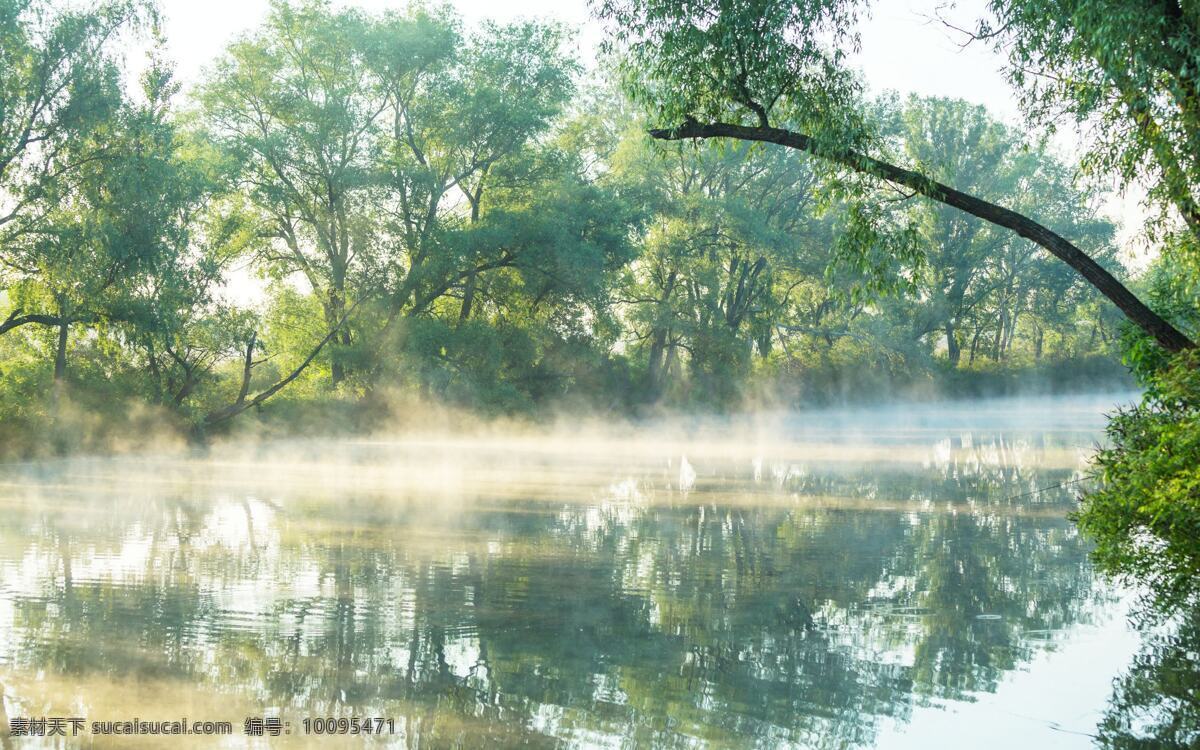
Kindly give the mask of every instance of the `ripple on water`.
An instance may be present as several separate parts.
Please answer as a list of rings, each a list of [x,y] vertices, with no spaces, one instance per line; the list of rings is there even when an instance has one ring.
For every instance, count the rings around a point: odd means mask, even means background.
[[[1087,433],[1022,434],[971,425],[971,414],[961,411],[945,419],[888,427],[886,413],[868,423],[832,422],[820,433],[811,421],[779,440],[713,438],[488,442],[475,448],[466,440],[377,443],[286,455],[264,445],[256,459],[112,465],[98,459],[11,477],[22,488],[0,517],[0,678],[13,700],[42,700],[28,674],[58,679],[79,706],[102,705],[101,688],[159,680],[155,707],[172,716],[180,705],[218,694],[210,705],[275,706],[290,716],[379,712],[432,745],[499,746],[517,744],[869,747],[892,723],[907,723],[918,706],[962,706],[993,695],[1022,670],[1044,670],[1049,655],[1068,649],[1115,599],[1087,566],[1087,548],[1065,516],[1074,503],[1068,489],[1012,498],[1073,477]],[[1125,654],[1111,649],[1112,672],[1124,666]]]

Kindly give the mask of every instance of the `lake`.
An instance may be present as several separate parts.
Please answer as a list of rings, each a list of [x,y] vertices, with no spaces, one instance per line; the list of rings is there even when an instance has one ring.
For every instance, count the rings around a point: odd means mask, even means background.
[[[202,455],[84,458],[5,466],[0,473],[0,681],[4,719],[84,718],[78,737],[6,738],[5,747],[148,747],[403,746],[928,748],[1089,747],[1117,678],[1139,647],[1126,618],[1131,598],[1097,578],[1068,515],[1113,396],[842,410],[649,423],[635,428],[562,422],[541,432],[486,430],[467,436],[431,432],[362,440],[298,440],[216,447]],[[226,737],[94,734],[92,722],[167,721],[230,722]]]

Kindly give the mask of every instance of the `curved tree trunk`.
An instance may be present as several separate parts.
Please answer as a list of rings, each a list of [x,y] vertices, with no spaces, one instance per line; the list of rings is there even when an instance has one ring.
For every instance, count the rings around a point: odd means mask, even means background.
[[[807,152],[857,171],[905,186],[924,196],[961,210],[995,225],[1007,228],[1039,245],[1070,266],[1123,312],[1127,318],[1156,340],[1164,349],[1174,352],[1195,347],[1194,342],[1143,303],[1110,273],[1075,245],[1043,225],[1019,213],[957,190],[923,175],[848,149],[832,149],[804,134],[773,127],[755,127],[726,123],[703,124],[690,120],[675,128],[649,130],[651,137],[662,140],[725,138],[772,143]]]
[[[253,357],[258,335],[253,333],[248,342],[244,357],[242,380],[237,398],[233,403],[208,413],[202,422],[197,425],[198,430],[218,424],[232,418],[245,411],[261,404],[299,377],[314,360],[326,345],[338,335],[360,302],[356,302],[346,310],[341,319],[325,336],[299,365],[288,374],[254,396],[249,398],[250,382],[254,365]]]

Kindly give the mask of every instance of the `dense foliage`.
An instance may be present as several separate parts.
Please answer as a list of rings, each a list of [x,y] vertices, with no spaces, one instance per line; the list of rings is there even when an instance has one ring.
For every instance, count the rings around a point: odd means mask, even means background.
[[[1151,380],[1149,391],[1140,405],[1113,414],[1108,428],[1111,444],[1099,451],[1094,461],[1103,484],[1088,495],[1080,520],[1082,527],[1097,539],[1096,559],[1106,568],[1148,584],[1160,603],[1170,608],[1195,603],[1200,596],[1200,510],[1200,358],[1194,350],[1178,356]]]
[[[1107,445],[1093,459],[1101,484],[1086,496],[1077,520],[1097,543],[1095,557],[1104,569],[1135,585],[1146,586],[1153,605],[1146,613],[1162,615],[1194,609],[1200,602],[1200,546],[1196,542],[1200,527],[1200,351],[1192,350],[1169,357],[1134,332],[1126,330],[1122,340],[1126,360],[1146,388],[1141,403],[1110,416]],[[1149,289],[1160,308],[1171,313],[1187,331],[1200,329],[1200,274],[1194,259],[1177,247],[1167,247],[1146,276]]]
[[[627,65],[619,71],[631,101],[608,80],[584,80],[563,28],[534,21],[467,29],[450,10],[424,7],[375,15],[318,2],[275,3],[264,26],[234,41],[192,92],[182,92],[154,43],[139,87],[128,88],[118,48],[129,37],[156,40],[153,9],[133,3],[65,13],[31,0],[3,0],[4,54],[3,206],[0,401],[6,454],[103,444],[114,435],[165,423],[181,434],[207,432],[247,421],[367,427],[404,393],[485,411],[526,412],[565,406],[635,412],[648,407],[727,408],[915,391],[961,393],[1022,387],[1066,387],[1122,377],[1113,359],[1117,316],[1077,277],[1025,241],[969,217],[845,176],[782,150],[655,143],[637,105],[654,83]],[[824,41],[768,38],[755,54],[768,61],[776,44],[793,45],[805,62],[750,83],[773,90],[790,117],[815,127],[834,111],[853,114],[834,123],[928,171],[986,196],[1017,196],[1119,273],[1111,226],[1096,214],[1096,194],[1072,181],[1072,167],[973,105],[946,99],[866,100]],[[841,28],[852,17],[831,4],[828,29]],[[801,107],[792,73],[806,74]],[[736,83],[737,59],[718,61]]]

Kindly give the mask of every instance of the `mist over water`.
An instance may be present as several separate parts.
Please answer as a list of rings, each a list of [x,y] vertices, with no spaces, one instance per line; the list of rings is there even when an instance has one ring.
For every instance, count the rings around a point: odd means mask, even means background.
[[[0,473],[0,678],[6,716],[82,716],[92,720],[176,718],[231,721],[236,731],[224,746],[257,746],[240,732],[246,716],[281,716],[292,731],[270,745],[361,746],[363,737],[304,737],[304,717],[391,717],[397,732],[370,742],[408,746],[919,747],[934,735],[968,747],[1089,746],[1112,679],[1125,668],[1137,644],[1123,622],[1129,598],[1096,578],[1087,558],[1088,546],[1068,519],[1106,413],[1120,400],[1107,395],[914,405],[622,424],[561,424],[545,430],[433,431],[338,441],[310,439],[216,446],[208,454],[86,458],[7,466]],[[212,738],[184,738],[172,745],[213,746]]]

